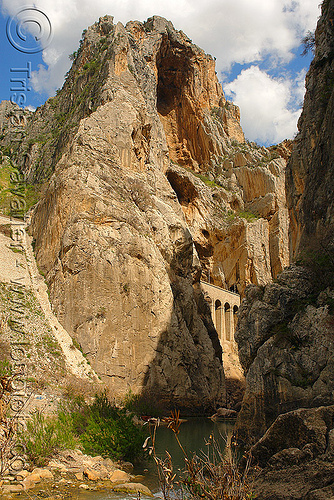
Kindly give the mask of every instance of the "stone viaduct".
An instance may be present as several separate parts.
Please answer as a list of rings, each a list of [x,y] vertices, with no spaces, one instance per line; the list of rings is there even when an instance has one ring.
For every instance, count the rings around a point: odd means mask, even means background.
[[[237,319],[237,313],[240,306],[240,295],[209,283],[201,281],[201,286],[205,299],[210,304],[212,319],[218,334],[221,344],[222,345],[232,343],[234,343],[234,336]]]

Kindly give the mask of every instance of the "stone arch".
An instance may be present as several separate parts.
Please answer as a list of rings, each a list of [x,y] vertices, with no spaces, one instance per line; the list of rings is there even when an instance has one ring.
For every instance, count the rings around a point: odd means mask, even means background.
[[[231,339],[231,307],[229,303],[227,302],[225,302],[224,307],[225,327],[225,336],[227,341],[230,341]]]
[[[216,300],[215,301],[215,324],[216,330],[218,334],[219,339],[223,338],[222,337],[222,304],[220,300],[218,299]]]

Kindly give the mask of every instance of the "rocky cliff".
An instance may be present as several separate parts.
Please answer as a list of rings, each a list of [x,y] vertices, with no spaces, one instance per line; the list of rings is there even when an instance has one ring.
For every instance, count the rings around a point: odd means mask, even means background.
[[[286,189],[291,220],[290,234],[291,252],[294,263],[280,274],[275,282],[264,287],[248,287],[240,310],[237,337],[240,359],[246,373],[246,392],[236,426],[242,439],[257,439],[272,425],[265,435],[255,446],[253,452],[263,470],[255,488],[261,499],[328,498],[333,472],[329,465],[331,454],[329,443],[333,427],[332,410],[334,390],[333,366],[334,314],[333,189],[334,184],[333,141],[333,39],[334,1],[323,1],[322,14],[315,34],[316,46],[315,56],[306,79],[306,92],[303,112],[299,121],[299,132],[294,142],[292,154],[286,173]],[[298,413],[301,407],[313,408],[303,415]],[[314,438],[303,436],[303,430],[308,429]],[[314,443],[319,438],[323,444],[318,448]],[[328,410],[316,409],[322,405],[329,406]]]
[[[315,33],[316,38],[315,55],[306,78],[306,92],[302,114],[299,121],[299,132],[295,140],[292,155],[287,170],[287,197],[291,221],[291,230],[290,234],[292,257],[295,261],[301,253],[307,254],[316,251],[333,248],[334,220],[334,168],[333,164],[334,152],[334,130],[332,125],[334,110],[333,93],[334,75],[333,1],[325,0],[322,4],[322,14]]]
[[[240,360],[246,374],[246,390],[241,411],[238,418],[238,433],[244,439],[254,439],[261,436],[279,414],[296,408],[332,404],[334,384],[333,371],[334,354],[333,347],[334,330],[333,313],[333,269],[329,278],[327,269],[317,266],[314,270],[300,266],[291,266],[280,274],[276,282],[265,287],[250,286],[246,291],[245,298],[239,311],[236,339],[238,343]]]
[[[261,148],[252,143],[231,145],[221,164],[215,166],[197,178],[190,172],[172,163],[167,171],[167,177],[177,196],[192,234],[202,267],[204,279],[212,281],[216,285],[243,293],[246,286],[251,283],[261,285],[271,282],[289,263],[288,234],[289,226],[285,195],[285,176],[286,158],[290,156],[291,142],[287,141],[272,149]]]
[[[258,500],[327,500],[333,498],[334,490],[333,480],[334,470],[333,460],[334,454],[333,406],[320,407],[314,408],[303,408],[286,413],[278,417],[263,437],[252,449],[253,457],[260,464],[261,468],[253,484],[253,493]]]
[[[133,393],[144,393],[165,403],[193,409],[221,404],[225,398],[220,346],[213,328],[209,332],[200,317],[205,315],[210,326],[210,318],[200,293],[193,290],[193,276],[198,276],[199,263],[191,236],[176,196],[164,174],[169,165],[168,146],[161,116],[166,116],[165,126],[177,125],[179,117],[168,119],[167,105],[179,107],[179,101],[166,94],[160,67],[167,59],[160,54],[169,51],[176,74],[188,60],[187,86],[178,95],[186,108],[194,101],[197,107],[192,114],[210,120],[210,107],[224,101],[222,91],[212,74],[214,62],[164,19],[154,18],[143,24],[114,25],[111,17],[105,17],[87,31],[63,90],[36,113],[26,128],[26,136],[18,152],[28,178],[32,182],[49,177],[50,168],[55,170],[33,215],[31,227],[38,264],[46,276],[54,309],[62,324],[81,346],[88,359],[115,396],[123,396],[131,389]],[[196,162],[208,161],[194,143],[181,152],[196,168]],[[203,76],[196,70],[200,61]],[[230,140],[222,129],[223,140]]]
[[[175,30],[170,22],[156,16],[143,23],[114,24],[111,16],[105,16],[85,31],[62,89],[26,120],[19,108],[3,102],[0,115],[3,153],[11,156],[25,173],[28,184],[41,187],[41,198],[33,212],[31,227],[38,265],[46,277],[54,310],[63,326],[80,345],[95,370],[117,395],[122,396],[130,389],[135,393],[148,393],[164,402],[188,407],[211,406],[224,400],[224,379],[221,364],[221,350],[208,308],[198,287],[200,277],[242,293],[248,283],[263,285],[274,279],[288,262],[288,222],[285,195],[284,176],[291,145],[287,142],[268,149],[245,141],[239,122],[239,109],[226,100],[215,73],[214,59],[200,49],[183,33]],[[22,126],[19,140],[12,140],[17,130],[11,126],[11,113]]]

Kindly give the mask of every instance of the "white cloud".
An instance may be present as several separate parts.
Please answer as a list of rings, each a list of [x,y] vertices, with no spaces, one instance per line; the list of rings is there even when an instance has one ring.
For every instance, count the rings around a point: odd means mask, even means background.
[[[52,67],[57,67],[57,71],[51,71],[50,77],[58,80],[57,84],[61,83],[60,70],[68,69],[67,55],[76,49],[82,30],[105,14],[113,15],[116,21],[121,20],[123,23],[133,19],[145,20],[155,14],[164,16],[173,21],[176,28],[183,29],[197,44],[217,57],[217,67],[219,71],[228,69],[232,63],[249,63],[257,61],[269,53],[283,61],[288,61],[292,58],[291,49],[298,46],[303,33],[314,28],[319,11],[316,1],[312,0],[251,0],[209,0],[205,3],[200,0],[161,0],[157,6],[156,0],[75,0],[37,0],[35,4],[49,16],[53,28],[54,38],[52,44],[53,51],[60,57],[55,63],[46,52],[43,60]],[[13,15],[20,6],[32,4],[27,0],[3,0],[3,7]]]
[[[296,110],[293,104],[296,100],[296,96],[303,97],[304,80],[301,78],[302,72],[296,80],[291,80],[288,78],[272,78],[265,72],[260,70],[258,66],[253,65],[249,68],[242,71],[235,80],[225,86],[226,95],[231,98],[241,108],[241,123],[246,136],[249,139],[264,143],[270,144],[279,142],[286,138],[292,138],[297,129],[297,123],[301,109]]]
[[[295,98],[295,101],[298,107],[302,107],[305,91],[305,85],[306,69],[304,69],[297,73],[295,80],[294,78],[294,86],[293,90]]]
[[[68,55],[78,48],[78,44],[82,31],[105,14],[113,15],[116,21],[125,23],[129,20],[138,19],[142,21],[155,14],[163,16],[171,20],[177,29],[181,29],[198,45],[216,57],[217,72],[228,72],[233,63],[258,63],[269,55],[276,66],[293,58],[292,49],[297,47],[306,31],[314,29],[319,13],[317,0],[242,0],[209,0],[205,3],[201,0],[160,0],[158,4],[152,0],[36,0],[34,4],[49,16],[53,30],[53,39],[51,45],[42,53],[46,68],[42,66],[34,74],[33,83],[36,90],[51,95],[62,85],[64,77],[70,66]],[[292,131],[292,121],[296,122],[296,113],[288,111],[281,93],[281,88],[288,89],[287,82],[279,84],[266,78],[267,87],[271,89],[272,95],[277,91],[274,102],[280,103],[290,124],[285,128]],[[3,9],[11,14],[15,14],[20,6],[31,5],[31,0],[2,0]],[[242,92],[241,88],[246,77],[251,78],[249,72],[230,84],[229,90],[235,89],[238,101],[242,100]],[[283,111],[277,121],[268,128],[279,130],[284,116]],[[264,119],[269,120],[269,110],[259,108],[258,111]],[[245,110],[242,103],[241,111],[245,121],[250,104],[246,104]],[[253,74],[252,85],[256,87]],[[256,126],[260,118],[254,120]]]

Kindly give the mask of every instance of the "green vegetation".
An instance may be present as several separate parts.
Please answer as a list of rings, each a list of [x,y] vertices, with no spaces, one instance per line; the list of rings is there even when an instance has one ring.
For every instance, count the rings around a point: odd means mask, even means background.
[[[30,462],[37,466],[44,466],[52,455],[58,451],[68,448],[72,448],[76,446],[77,442],[71,430],[71,423],[70,416],[64,412],[60,412],[57,417],[46,417],[39,411],[35,411],[26,422],[26,430],[19,433],[18,437],[20,442],[25,448],[27,457]]]
[[[193,174],[193,175],[202,180],[206,185],[210,187],[214,187],[221,188],[221,186],[215,183],[215,181],[210,180],[208,177],[202,174],[198,174],[187,168],[185,169],[189,171]],[[186,167],[181,167],[184,168]],[[178,166],[180,166],[179,164]]]
[[[9,215],[10,209],[11,190],[12,186],[10,176],[14,169],[10,164],[2,164],[0,167],[0,207],[4,214]]]
[[[76,58],[78,54],[78,51],[74,51],[73,53],[69,54],[69,56],[68,56],[70,60],[70,61],[74,61]]]
[[[315,50],[315,31],[308,31],[305,36],[302,40],[303,48],[302,56],[306,56],[310,51],[314,56]]]
[[[244,219],[248,221],[249,222],[254,222],[255,220],[259,219],[259,217],[258,215],[251,212],[245,211],[239,211],[238,214],[239,217]]]
[[[79,436],[82,445],[85,453],[92,454],[97,454],[119,460],[137,460],[142,454],[142,447],[145,437],[143,431],[134,425],[131,414],[128,414],[125,409],[118,408],[110,403],[105,393],[101,395],[97,395],[92,405],[81,405],[78,410],[72,414],[74,432]]]
[[[258,215],[251,212],[245,211],[241,211],[235,212],[231,210],[228,210],[225,217],[227,221],[227,222],[231,222],[235,220],[238,217],[244,219],[248,222],[253,222],[258,219],[260,219]]]
[[[12,366],[9,361],[5,360],[0,360],[0,379],[4,377],[11,377],[13,374],[13,370]]]
[[[103,37],[102,37],[99,42],[101,52],[102,51],[103,51],[107,49],[109,44],[108,45],[108,40],[107,36]]]
[[[45,332],[42,338],[42,343],[46,350],[54,356],[57,357],[61,358],[62,356],[62,351],[57,340],[54,337],[51,332]]]
[[[15,253],[25,254],[23,253],[25,252],[21,249],[17,247],[10,246],[9,248]]]
[[[73,349],[75,348],[83,353],[82,347],[80,343],[74,338],[72,338],[72,343],[71,348]]]
[[[84,65],[83,68],[84,70],[89,72],[90,75],[94,75],[95,71],[96,73],[100,67],[100,62],[97,60],[92,60]]]
[[[92,404],[88,405],[82,398],[78,397],[67,406],[61,409],[56,416],[48,417],[39,412],[34,412],[27,422],[27,428],[19,436],[20,442],[25,445],[28,459],[33,464],[39,466],[45,465],[48,458],[60,450],[67,448],[81,447],[85,453],[107,457],[117,460],[127,460],[136,461],[143,453],[142,446],[145,436],[141,428],[135,426],[132,419],[133,415],[126,410],[118,408],[111,403],[105,393],[96,396]]]
[[[231,210],[228,210],[225,217],[227,221],[228,222],[232,222],[237,216],[235,212]]]
[[[210,111],[211,116],[222,124],[221,112],[221,108],[217,107],[212,107]]]
[[[204,175],[200,174],[194,174],[199,178],[207,185],[211,187],[221,187],[213,181],[209,179],[209,178]]]
[[[14,165],[10,161],[9,163],[0,165],[0,208],[5,215],[13,215],[16,217],[23,217],[26,212],[33,206],[36,204],[39,198],[39,192],[38,187],[24,182],[23,176]]]

